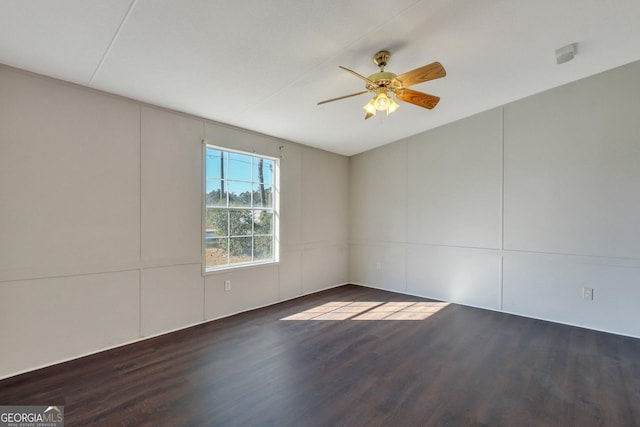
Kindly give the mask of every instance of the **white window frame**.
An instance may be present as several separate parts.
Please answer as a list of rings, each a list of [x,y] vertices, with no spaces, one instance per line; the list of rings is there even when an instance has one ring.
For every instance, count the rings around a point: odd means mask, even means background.
[[[202,187],[201,191],[202,203],[201,250],[203,275],[212,274],[223,270],[236,269],[279,263],[279,206],[280,162],[280,158],[276,157],[233,149],[226,147],[211,144],[204,140],[202,151],[203,155],[202,168]],[[207,150],[208,148],[228,153],[234,153],[273,161],[273,208],[255,207],[237,207],[228,205],[225,207],[217,207],[207,206]],[[261,211],[268,210],[273,212],[273,226],[272,258],[268,259],[253,260],[248,262],[232,263],[216,266],[207,266],[206,254],[207,246],[207,213],[208,209],[240,210]],[[251,238],[255,236],[252,225],[252,231]],[[251,184],[257,183],[259,181],[253,181],[252,175]],[[229,255],[230,249],[228,244],[227,252]],[[232,180],[226,180],[226,182],[235,182]]]

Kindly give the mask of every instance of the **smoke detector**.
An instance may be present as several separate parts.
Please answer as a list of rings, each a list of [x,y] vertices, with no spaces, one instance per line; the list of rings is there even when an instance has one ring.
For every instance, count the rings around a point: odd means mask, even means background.
[[[577,53],[577,49],[578,43],[573,43],[566,46],[560,48],[555,50],[556,56],[557,64],[562,64],[566,62],[571,61]]]

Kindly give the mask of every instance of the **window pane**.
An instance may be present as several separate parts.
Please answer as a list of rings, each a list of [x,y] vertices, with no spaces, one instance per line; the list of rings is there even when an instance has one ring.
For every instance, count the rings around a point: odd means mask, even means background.
[[[267,159],[254,158],[254,163],[253,182],[261,182],[269,184],[273,184],[273,179],[274,161]]]
[[[230,236],[250,236],[252,233],[252,210],[229,210],[229,216]]]
[[[207,179],[206,184],[206,198],[205,202],[207,207],[212,206],[227,206],[227,196],[225,187],[225,182],[219,180]]]
[[[227,167],[225,162],[227,153],[215,149],[207,148],[206,153],[206,178],[215,178],[219,179],[224,178],[225,170]]]
[[[251,207],[251,183],[239,182],[233,182],[228,182],[229,202],[229,206],[242,207]]]
[[[273,234],[273,213],[269,211],[254,211],[253,218],[254,216],[254,234]]]
[[[221,237],[228,236],[229,232],[229,224],[228,211],[225,209],[207,209],[206,224],[206,233],[205,237]]]
[[[249,182],[252,181],[252,156],[235,153],[229,153],[229,163],[228,174],[227,179]]]
[[[273,208],[273,188],[269,184],[257,183],[253,183],[253,199],[254,207],[264,207]]]
[[[274,206],[274,201],[273,203],[274,197],[274,187],[271,185],[265,187],[266,198],[267,202],[266,207],[271,208],[275,207]]]
[[[237,237],[235,238],[230,238],[230,248],[229,253],[230,263],[237,263],[248,262],[252,261],[252,237]]]
[[[267,260],[273,258],[273,236],[255,236],[254,239],[254,260]]]
[[[228,238],[212,238],[210,239],[206,239],[205,251],[206,267],[210,267],[224,265],[228,264]]]

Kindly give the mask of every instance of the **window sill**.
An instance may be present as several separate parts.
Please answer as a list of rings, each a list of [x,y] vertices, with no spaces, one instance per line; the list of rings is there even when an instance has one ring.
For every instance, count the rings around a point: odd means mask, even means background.
[[[222,273],[226,273],[251,269],[263,267],[268,266],[278,265],[280,261],[274,261],[270,260],[270,261],[261,262],[257,263],[245,264],[240,264],[221,267],[207,269],[206,267],[203,267],[203,276],[207,276],[214,275]]]

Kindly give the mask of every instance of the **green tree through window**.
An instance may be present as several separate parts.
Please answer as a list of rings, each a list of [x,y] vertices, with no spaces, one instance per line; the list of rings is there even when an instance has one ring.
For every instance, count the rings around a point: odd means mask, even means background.
[[[274,200],[277,165],[276,160],[271,158],[224,150],[207,145],[205,168],[206,183],[205,188],[205,269],[210,270],[236,265],[276,261],[275,247],[276,213]]]

